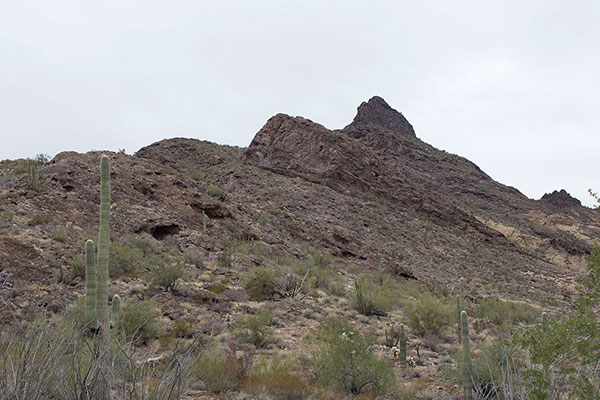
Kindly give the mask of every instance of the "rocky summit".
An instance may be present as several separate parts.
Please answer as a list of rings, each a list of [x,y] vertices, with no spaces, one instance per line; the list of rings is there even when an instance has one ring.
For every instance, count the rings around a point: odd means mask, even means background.
[[[531,200],[514,188],[498,183],[467,159],[438,149],[420,140],[408,120],[378,96],[360,104],[355,119],[343,129],[331,130],[306,118],[277,114],[264,124],[247,148],[225,146],[194,139],[174,138],[151,144],[132,155],[109,152],[111,189],[111,246],[109,295],[119,294],[125,305],[150,300],[156,306],[159,323],[156,334],[140,345],[166,351],[171,338],[203,336],[235,349],[234,354],[302,354],[307,338],[328,315],[340,315],[361,331],[371,330],[381,337],[391,324],[410,320],[408,303],[424,293],[453,302],[461,277],[468,283],[465,299],[474,311],[483,299],[508,301],[558,314],[573,309],[577,280],[585,273],[586,259],[600,235],[600,213],[586,207],[562,189]],[[55,314],[76,313],[78,300],[85,293],[83,243],[97,236],[101,152],[63,152],[38,167],[34,185],[27,160],[7,160],[0,163],[0,324],[6,327],[44,311]],[[421,398],[445,398],[459,391],[453,380],[440,379],[441,367],[454,368],[455,345],[451,328],[437,336],[417,335],[414,328],[408,339],[409,355],[418,362],[400,379],[410,386],[420,386]],[[356,282],[362,280],[390,290],[399,302],[368,313],[356,306]],[[246,342],[237,333],[246,315],[258,315],[265,310],[272,314],[268,343]],[[486,315],[476,314],[478,330],[473,348],[484,346],[486,334],[502,336]],[[155,272],[171,264],[180,266],[180,272],[169,285],[160,284]],[[250,389],[238,385],[230,392],[244,399]],[[212,398],[207,385],[192,398]],[[388,356],[381,342],[376,351]]]

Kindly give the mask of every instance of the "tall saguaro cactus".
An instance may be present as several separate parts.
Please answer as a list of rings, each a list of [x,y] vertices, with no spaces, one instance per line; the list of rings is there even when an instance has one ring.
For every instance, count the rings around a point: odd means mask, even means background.
[[[96,329],[96,296],[96,273],[95,250],[94,242],[91,240],[87,240],[85,244],[85,257],[86,263],[85,278],[86,282],[85,299],[85,321],[87,326],[93,329]]]
[[[461,313],[461,323],[462,343],[463,351],[462,374],[462,378],[465,400],[472,400],[472,364],[470,351],[468,320],[467,312],[463,311]]]
[[[406,368],[406,339],[405,328],[404,324],[400,324],[400,358],[401,364],[403,369]]]
[[[98,329],[96,339],[96,346],[95,351],[100,370],[100,374],[96,391],[97,400],[110,400],[110,383],[108,365],[110,342],[110,333],[108,303],[108,277],[110,234],[109,226],[110,210],[109,158],[104,154],[101,158],[101,183],[100,212],[97,261],[97,285],[96,308],[98,323]]]

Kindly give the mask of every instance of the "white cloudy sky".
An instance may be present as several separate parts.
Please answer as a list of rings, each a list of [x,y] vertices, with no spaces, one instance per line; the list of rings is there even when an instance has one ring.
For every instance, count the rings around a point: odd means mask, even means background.
[[[377,93],[409,119],[420,138],[439,148],[468,157],[499,182],[514,186],[533,199],[560,187],[591,205],[586,188],[600,189],[598,176],[600,149],[600,2],[596,0],[349,1],[215,0],[163,1],[135,0],[70,1],[0,0],[0,159],[26,157],[41,153],[55,154],[64,150],[125,149],[130,153],[159,139],[181,136],[246,147],[269,116],[279,112],[304,116],[334,129],[349,124],[359,103]]]

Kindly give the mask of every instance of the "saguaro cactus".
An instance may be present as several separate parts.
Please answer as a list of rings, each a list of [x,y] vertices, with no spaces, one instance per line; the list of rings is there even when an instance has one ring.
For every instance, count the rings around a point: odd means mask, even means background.
[[[120,320],[120,296],[118,295],[114,295],[112,301],[112,306],[110,324],[111,327],[116,327]]]
[[[406,339],[405,328],[404,324],[400,324],[400,360],[402,367],[402,368],[406,368]]]
[[[101,158],[101,183],[100,212],[97,261],[97,285],[96,308],[98,326],[95,351],[100,369],[100,375],[96,392],[98,400],[110,400],[110,385],[109,374],[107,370],[110,344],[110,333],[108,303],[108,277],[110,234],[109,226],[110,208],[109,158],[104,154]]]
[[[388,331],[387,328],[384,333],[385,333],[385,345],[388,347],[392,348],[397,346],[399,341],[400,336],[399,335],[399,330],[398,332],[393,324]]]
[[[472,400],[472,364],[470,351],[468,320],[467,312],[463,311],[461,313],[461,323],[462,343],[463,351],[462,374],[462,378],[465,400]]]
[[[462,303],[460,297],[460,295],[456,295],[457,313],[457,333],[459,344],[462,340],[461,333],[461,321]]]
[[[27,190],[39,191],[39,172],[38,165],[36,161],[28,161],[27,165],[28,169],[27,184]]]
[[[547,314],[546,312],[542,312],[542,327],[543,333],[545,333],[547,328],[548,319]]]
[[[85,257],[86,263],[85,278],[86,282],[85,301],[85,322],[88,327],[95,329],[96,327],[96,285],[96,275],[95,252],[94,242],[91,239],[85,242]]]

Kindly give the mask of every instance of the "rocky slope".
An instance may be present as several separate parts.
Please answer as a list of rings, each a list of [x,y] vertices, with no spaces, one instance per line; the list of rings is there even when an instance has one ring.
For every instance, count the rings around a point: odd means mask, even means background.
[[[240,276],[252,266],[263,265],[278,269],[283,259],[307,259],[315,251],[332,254],[335,269],[350,292],[353,278],[361,271],[382,270],[401,280],[415,280],[438,294],[455,287],[460,277],[467,277],[471,299],[492,296],[569,309],[576,279],[580,275],[594,239],[600,238],[600,216],[561,190],[532,201],[515,189],[499,184],[465,158],[436,149],[418,139],[410,123],[378,96],[360,105],[354,121],[342,130],[330,130],[307,119],[278,114],[267,121],[247,149],[214,144],[193,139],[167,139],[142,148],[134,156],[110,153],[112,190],[111,225],[113,243],[131,243],[141,236],[161,251],[196,255],[186,258],[186,280],[178,283],[173,291],[165,294],[148,287],[140,277],[123,275],[111,283],[111,293],[120,293],[124,299],[151,297],[159,304],[166,325],[183,318],[201,332],[209,323],[224,325],[234,316],[257,307],[239,283]],[[7,323],[41,306],[56,312],[71,306],[84,287],[73,269],[73,261],[82,251],[82,240],[96,236],[99,198],[98,153],[64,152],[40,168],[40,191],[28,191],[21,161],[0,162],[0,294],[6,302],[0,305],[0,323]],[[337,312],[348,305],[346,299],[315,296],[299,302],[275,301],[266,304],[282,316],[278,329],[281,349],[295,349],[302,334],[315,325],[308,312]],[[232,268],[223,268],[218,261],[230,242],[259,242],[265,251],[234,254]],[[379,316],[375,321],[360,321],[379,330],[391,320]],[[225,282],[226,290],[218,293],[210,290],[215,281]]]

